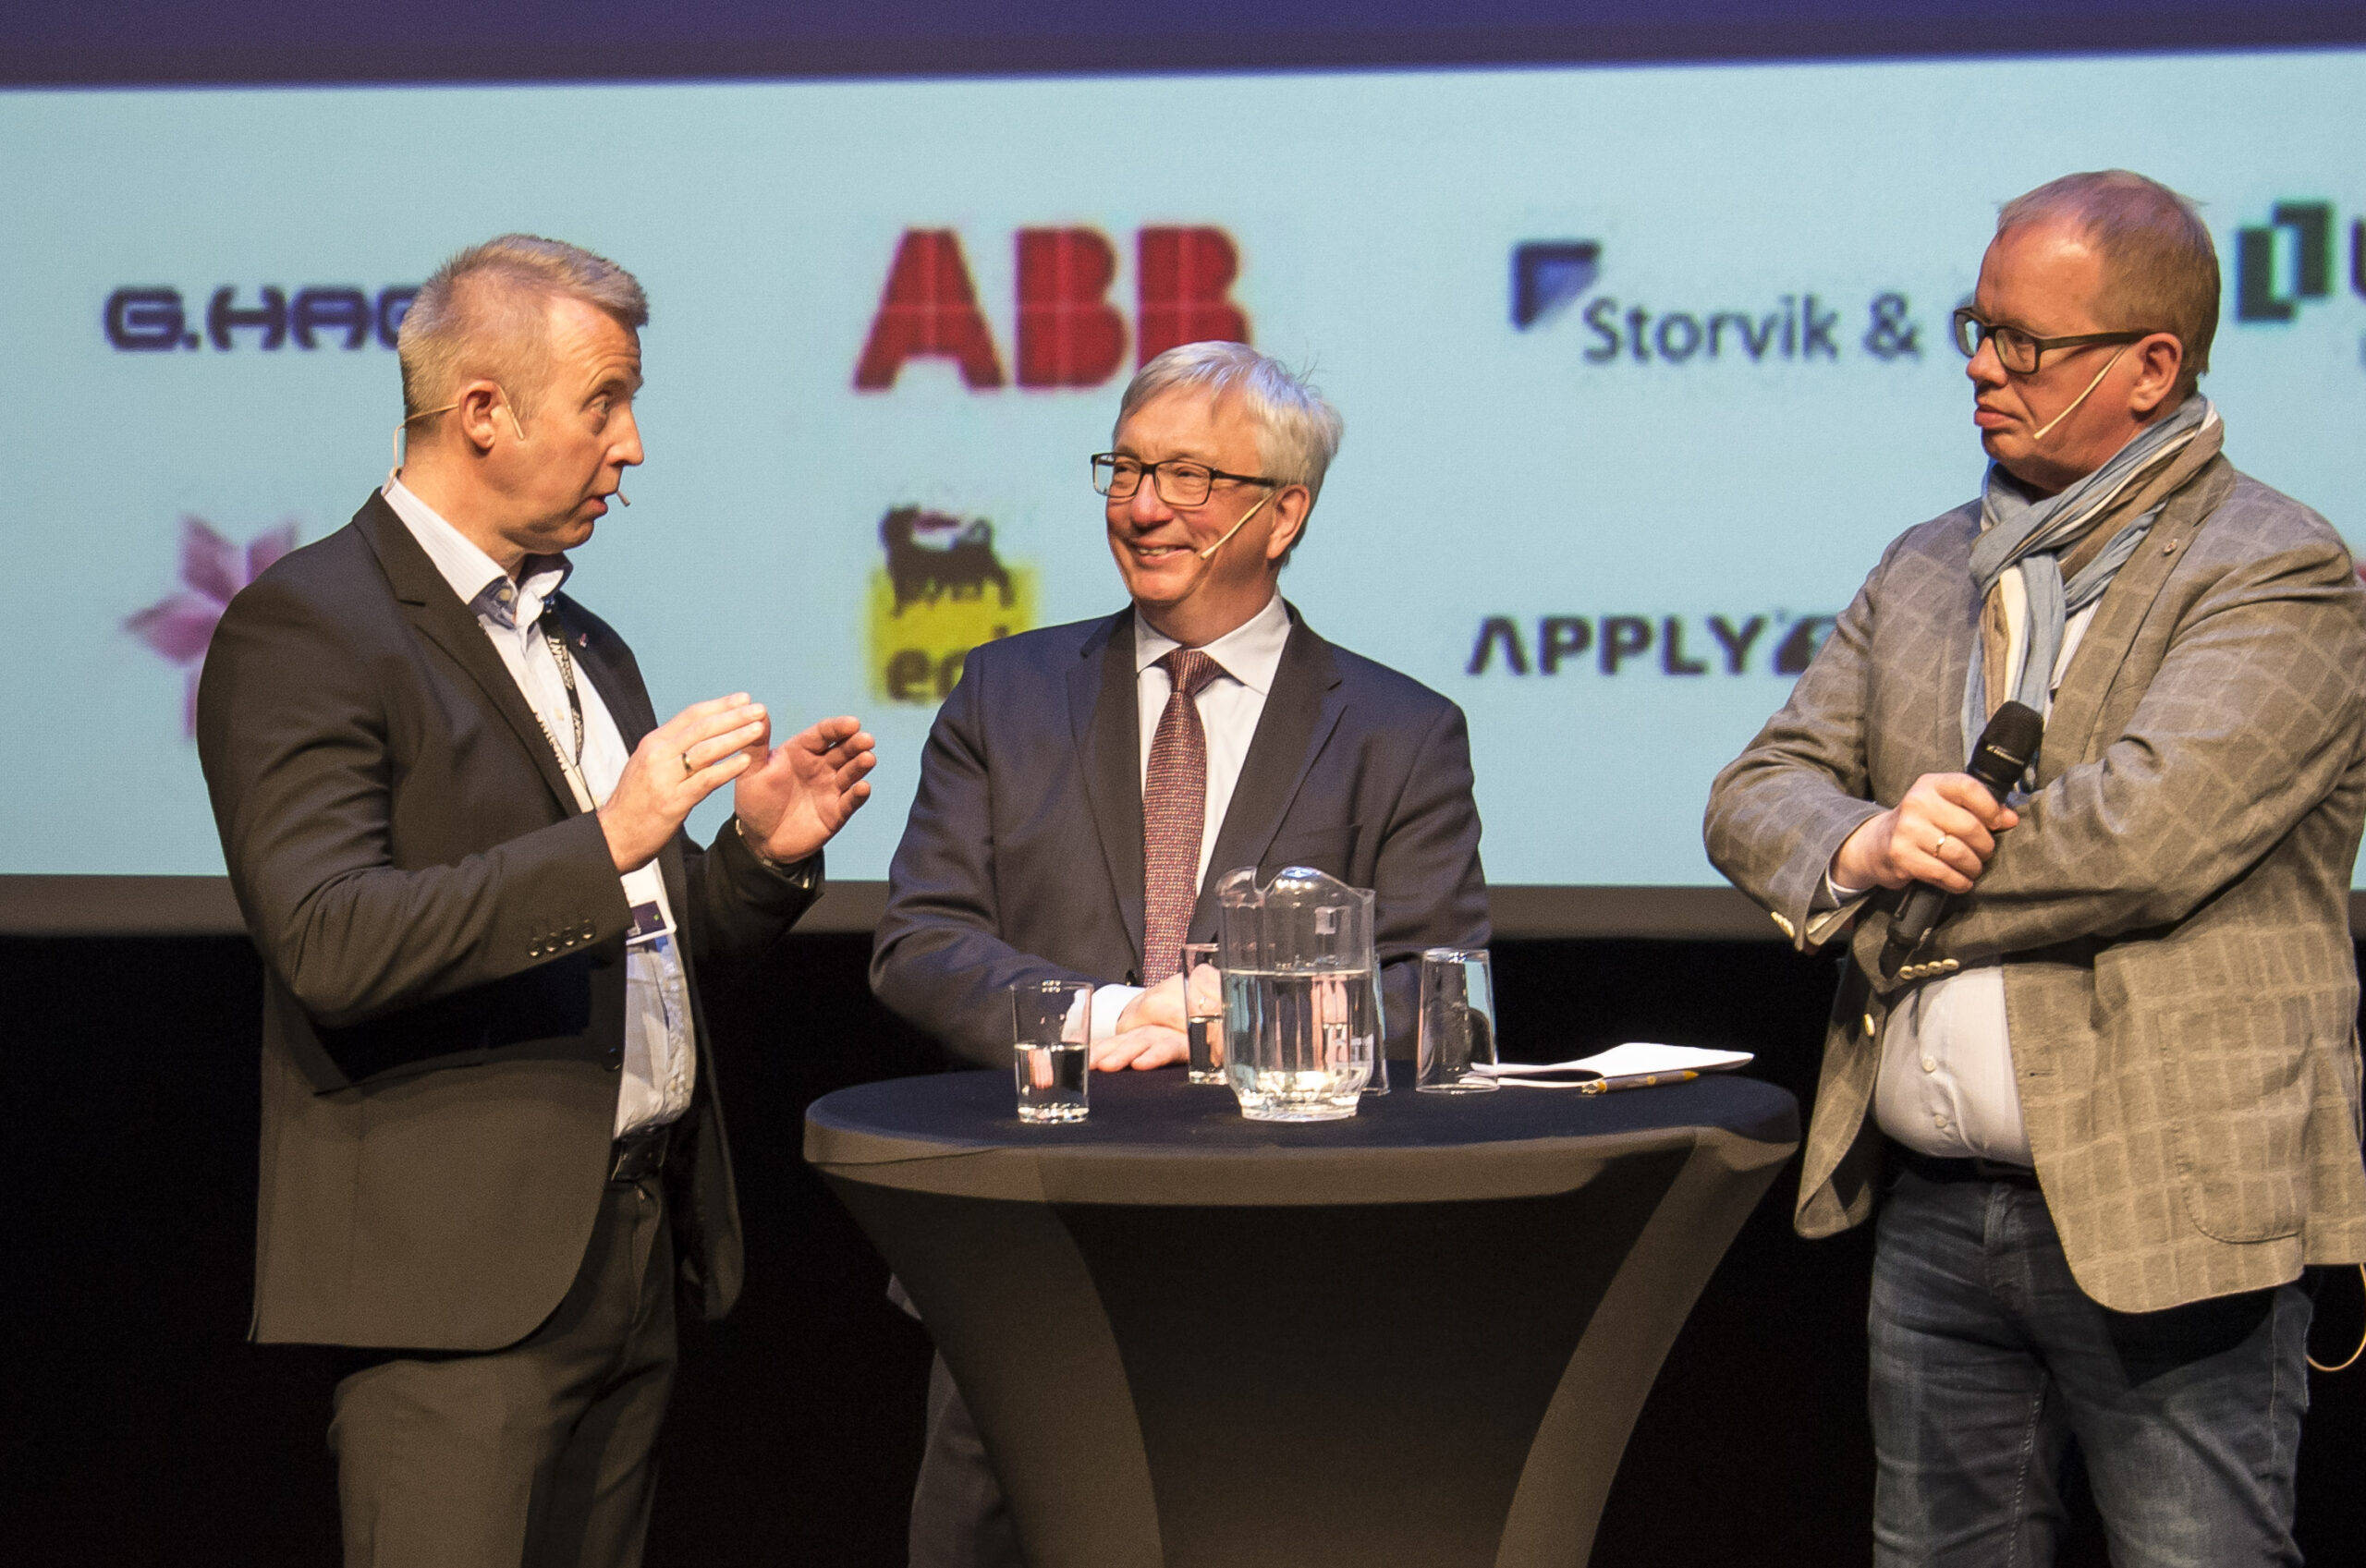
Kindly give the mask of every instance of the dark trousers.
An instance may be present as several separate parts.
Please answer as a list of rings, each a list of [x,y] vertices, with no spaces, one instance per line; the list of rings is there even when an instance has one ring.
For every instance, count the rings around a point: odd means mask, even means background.
[[[337,1456],[347,1568],[636,1568],[640,1562],[655,1480],[653,1448],[677,1367],[672,1246],[658,1178],[609,1185],[579,1274],[552,1316],[522,1343],[487,1354],[358,1353],[336,1385],[330,1443]]]
[[[1877,1458],[1874,1560],[1879,1568],[2044,1568],[2065,1518],[2056,1483],[2070,1443],[2080,1449],[2116,1568],[2296,1568],[2300,1560],[2291,1538],[2297,1453],[2309,1393],[2303,1351],[2311,1302],[2297,1284],[2200,1301],[2152,1314],[2116,1314],[2085,1296],[2071,1275],[2043,1197],[2033,1184],[1932,1181],[1902,1173],[1880,1217],[1871,1308],[1871,1410]]]
[[[1025,1568],[1014,1522],[977,1428],[941,1355],[932,1367],[924,1453],[911,1507],[909,1540],[909,1568]]]

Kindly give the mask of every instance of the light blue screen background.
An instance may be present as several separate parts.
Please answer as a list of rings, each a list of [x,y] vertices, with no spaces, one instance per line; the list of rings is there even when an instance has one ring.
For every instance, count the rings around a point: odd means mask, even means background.
[[[787,722],[858,711],[881,736],[877,798],[831,852],[837,878],[881,878],[904,820],[932,708],[872,695],[865,614],[882,511],[905,501],[994,520],[998,554],[1039,574],[1042,624],[1105,613],[1122,602],[1084,463],[1104,443],[1125,372],[1092,389],[969,391],[946,360],[913,361],[888,393],[857,393],[852,374],[903,231],[957,229],[1006,373],[1014,362],[1013,237],[1019,228],[1085,225],[1108,236],[1120,260],[1110,298],[1131,319],[1135,231],[1146,224],[1220,225],[1243,262],[1233,294],[1262,348],[1314,368],[1348,434],[1284,589],[1321,632],[1445,691],[1470,713],[1491,878],[1533,883],[1707,884],[1698,823],[1709,780],[1786,695],[1768,661],[1784,618],[1837,612],[1896,532],[1971,495],[1982,466],[1945,314],[1970,288],[1999,201],[2068,169],[2135,166],[2201,201],[2229,280],[2212,376],[2236,463],[2354,530],[2366,515],[2366,301],[2349,234],[2366,207],[2355,106],[2366,100],[2366,54],[2325,52],[2096,60],[661,87],[41,92],[0,94],[1,606],[12,663],[0,700],[0,872],[211,873],[222,866],[184,713],[184,675],[126,630],[126,617],[172,593],[184,514],[240,542],[288,518],[307,541],[338,528],[384,475],[399,402],[394,356],[381,347],[122,353],[105,340],[102,307],[119,286],[176,286],[198,317],[215,286],[415,284],[457,247],[510,228],[564,236],[631,267],[653,298],[641,417],[651,459],[579,560],[572,590],[633,641],[660,711],[745,687]],[[1811,292],[1835,317],[1836,359],[1796,359],[1590,362],[1589,306],[1763,314]],[[1608,675],[1592,653],[1553,674],[1467,673],[1483,620],[1681,616],[1703,675],[1668,675],[1653,650]],[[2284,201],[2330,202],[2336,217],[2331,290],[2278,324],[2234,321],[2236,234]],[[1587,297],[1522,331],[1509,318],[1512,249],[1530,240],[1594,240],[1602,251]],[[1881,359],[1863,347],[1871,300],[1903,294],[1921,352]],[[1745,674],[1726,675],[1708,615],[1769,617]],[[2289,298],[2299,277],[2284,232],[2273,286]]]

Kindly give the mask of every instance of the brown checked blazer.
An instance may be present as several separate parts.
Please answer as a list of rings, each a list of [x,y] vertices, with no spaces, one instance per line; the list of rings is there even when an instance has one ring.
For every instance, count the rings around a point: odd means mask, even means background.
[[[218,626],[201,675],[197,737],[234,890],[266,966],[254,1338],[391,1348],[488,1351],[524,1338],[556,1307],[580,1267],[604,1193],[621,1076],[628,907],[596,816],[580,812],[531,711],[479,625],[381,495],[372,495],[348,527],[284,558],[233,600]],[[727,1308],[742,1274],[739,1224],[698,985],[702,971],[751,958],[770,946],[819,892],[819,857],[795,880],[765,869],[727,826],[710,851],[677,834],[658,859],[684,938],[700,1044],[695,1098],[674,1139],[664,1176],[686,1295],[706,1316]],[[656,722],[632,653],[607,625],[562,595],[555,602],[579,670],[600,693],[629,748]]]
[[[2222,457],[2177,494],[2104,596],[2055,696],[2031,796],[1982,880],[1915,956],[1939,972],[2001,956],[2017,1084],[2039,1179],[2081,1289],[2114,1310],[2143,1311],[2288,1281],[2306,1264],[2366,1260],[2366,1167],[2360,1167],[2357,983],[2348,891],[2366,808],[2366,596],[2340,538],[2309,509],[2235,471]],[[1924,774],[1962,769],[1959,708],[1980,612],[1968,566],[1980,513],[1973,504],[1912,529],[1891,545],[1783,708],[1714,784],[1704,826],[1710,858],[1803,946],[1824,871],[1848,833]],[[1822,1236],[1860,1222],[1871,1213],[1882,1140],[1869,1114],[1883,1021],[1894,999],[1872,977],[1896,895],[1881,895],[1857,918],[1829,1028],[1795,1221],[1801,1234]]]

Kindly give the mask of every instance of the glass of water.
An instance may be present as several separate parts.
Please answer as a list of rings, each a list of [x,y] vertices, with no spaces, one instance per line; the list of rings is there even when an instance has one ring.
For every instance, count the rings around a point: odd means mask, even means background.
[[[1421,963],[1416,1088],[1422,1093],[1469,1093],[1494,1091],[1499,1086],[1494,1076],[1478,1069],[1497,1064],[1490,956],[1485,949],[1431,948],[1423,953]]]
[[[1224,1024],[1225,1002],[1221,971],[1218,966],[1218,943],[1186,943],[1180,948],[1189,1048],[1188,1079],[1193,1084],[1218,1085],[1226,1084]]]
[[[1018,981],[1011,986],[1017,1115],[1024,1123],[1060,1123],[1082,1121],[1088,1113],[1089,1049],[1092,984],[1083,981],[1043,979]]]

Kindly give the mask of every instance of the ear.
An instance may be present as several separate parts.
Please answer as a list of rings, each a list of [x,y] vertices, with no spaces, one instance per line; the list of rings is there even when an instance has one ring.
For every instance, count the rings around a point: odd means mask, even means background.
[[[1298,540],[1312,504],[1311,493],[1305,485],[1292,484],[1279,491],[1272,504],[1274,521],[1268,534],[1264,553],[1268,563],[1278,563]]]
[[[2163,410],[2177,387],[2183,363],[2183,347],[2180,340],[2169,333],[2153,333],[2132,345],[2131,357],[2136,361],[2136,374],[2129,392],[2130,412],[2140,421]]]
[[[507,426],[501,422],[500,412],[506,399],[497,383],[488,378],[467,382],[457,392],[453,418],[454,428],[474,454],[481,456],[489,455],[497,440],[508,433]]]

